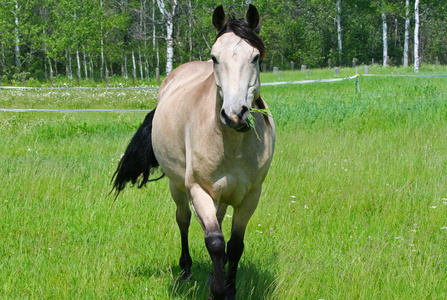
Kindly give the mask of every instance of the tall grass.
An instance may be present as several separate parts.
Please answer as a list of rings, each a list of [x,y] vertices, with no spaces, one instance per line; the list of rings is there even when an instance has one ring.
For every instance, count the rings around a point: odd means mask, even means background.
[[[447,297],[447,258],[445,254],[447,235],[447,86],[444,78],[389,78],[361,77],[362,95],[354,94],[354,81],[262,88],[262,95],[271,107],[277,126],[277,145],[271,170],[265,183],[261,202],[249,224],[237,283],[239,299],[326,299],[349,298],[376,299],[443,299]],[[144,114],[106,113],[59,114],[43,113],[4,113],[0,113],[0,177],[4,186],[0,191],[0,297],[7,298],[98,298],[203,299],[209,295],[207,280],[211,267],[199,224],[194,219],[191,226],[191,253],[194,261],[192,279],[181,285],[179,279],[180,236],[175,221],[175,206],[169,195],[167,179],[152,183],[143,189],[127,189],[117,200],[109,194],[111,176],[130,138],[144,118]],[[116,92],[71,91],[65,99],[62,91],[28,91],[24,92],[0,91],[0,108],[151,108],[155,106],[155,95],[136,91]],[[224,234],[228,239],[232,212],[230,208],[224,223]],[[280,74],[263,74],[264,80],[281,81]],[[290,77],[304,76],[301,72],[289,73]],[[314,70],[324,76],[328,70]]]

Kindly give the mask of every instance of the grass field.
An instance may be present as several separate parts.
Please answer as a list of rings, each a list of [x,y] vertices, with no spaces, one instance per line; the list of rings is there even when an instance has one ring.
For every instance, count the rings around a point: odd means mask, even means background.
[[[272,109],[277,126],[277,145],[271,170],[265,182],[261,202],[248,227],[237,283],[239,299],[446,299],[447,293],[447,78],[360,77],[361,94],[355,94],[354,81],[263,87],[262,94]],[[179,285],[180,236],[175,220],[175,206],[170,197],[166,178],[141,189],[128,189],[115,200],[109,193],[111,177],[129,140],[144,117],[143,113],[22,113],[0,112],[0,250],[0,298],[47,298],[204,299],[210,294],[206,283],[211,266],[198,222],[193,220],[190,232],[193,279]],[[32,90],[26,91],[0,90],[0,108],[92,108],[151,109],[157,104],[155,91],[127,90]],[[334,78],[332,70],[311,70],[307,72],[262,73],[262,82]],[[410,74],[410,70],[374,67],[369,72],[377,74]],[[447,68],[425,68],[420,74],[447,74]],[[223,225],[227,239],[232,215],[231,208]],[[354,69],[342,69],[339,78],[355,75]]]

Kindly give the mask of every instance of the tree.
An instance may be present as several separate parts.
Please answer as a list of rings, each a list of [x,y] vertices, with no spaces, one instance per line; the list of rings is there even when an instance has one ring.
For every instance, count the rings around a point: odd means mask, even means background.
[[[177,6],[177,0],[157,0],[158,7],[163,16],[166,28],[166,37],[167,49],[166,54],[167,58],[166,69],[166,76],[171,72],[173,68],[174,50],[174,44],[173,35],[174,23]]]
[[[415,20],[414,39],[414,69],[415,73],[418,73],[419,69],[419,63],[420,65],[419,58],[419,10],[419,0],[415,0]]]
[[[383,46],[383,65],[385,68],[388,64],[388,42],[387,23],[386,17],[385,6],[383,2],[382,4],[382,15],[381,13],[382,19],[382,26]]]
[[[409,6],[409,0],[405,0],[405,19],[404,48],[404,52],[403,63],[404,67],[408,67],[409,59],[409,35],[410,25]]]
[[[339,61],[339,65],[343,64],[342,63],[342,37],[341,18],[341,0],[337,0],[337,29],[338,45]]]

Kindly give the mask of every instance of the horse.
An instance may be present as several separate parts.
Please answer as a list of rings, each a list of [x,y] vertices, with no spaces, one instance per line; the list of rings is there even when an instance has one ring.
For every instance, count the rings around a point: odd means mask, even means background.
[[[259,13],[255,6],[250,4],[244,20],[226,16],[221,5],[214,10],[212,20],[217,36],[211,51],[211,60],[190,62],[183,64],[170,73],[160,85],[157,107],[149,113],[131,140],[112,178],[113,187],[118,195],[129,182],[140,187],[153,180],[157,180],[166,175],[169,180],[170,191],[176,206],[176,218],[181,234],[181,248],[180,265],[183,279],[190,277],[192,262],[188,245],[188,230],[191,218],[191,207],[203,229],[205,244],[211,258],[213,269],[210,289],[214,299],[234,299],[236,294],[236,275],[239,261],[244,249],[244,237],[247,224],[258,204],[263,183],[272,160],[275,141],[275,126],[267,105],[260,95],[260,64],[265,55],[265,47],[259,35]],[[221,227],[228,206],[233,206],[231,236],[226,247]],[[149,179],[156,168],[161,168],[163,175],[158,178]],[[227,272],[223,269],[228,262]]]

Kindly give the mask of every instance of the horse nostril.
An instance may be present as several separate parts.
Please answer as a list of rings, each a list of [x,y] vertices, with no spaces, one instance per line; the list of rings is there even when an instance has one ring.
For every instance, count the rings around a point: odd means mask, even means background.
[[[221,119],[224,124],[228,124],[228,123],[230,119],[226,113],[224,109],[221,109],[220,115],[221,113]]]
[[[241,112],[241,118],[242,120],[246,120],[248,117],[249,112],[250,114],[249,108],[247,106],[243,106]]]
[[[225,112],[223,108],[221,111],[221,116],[224,120],[225,118],[226,120],[227,116]]]

